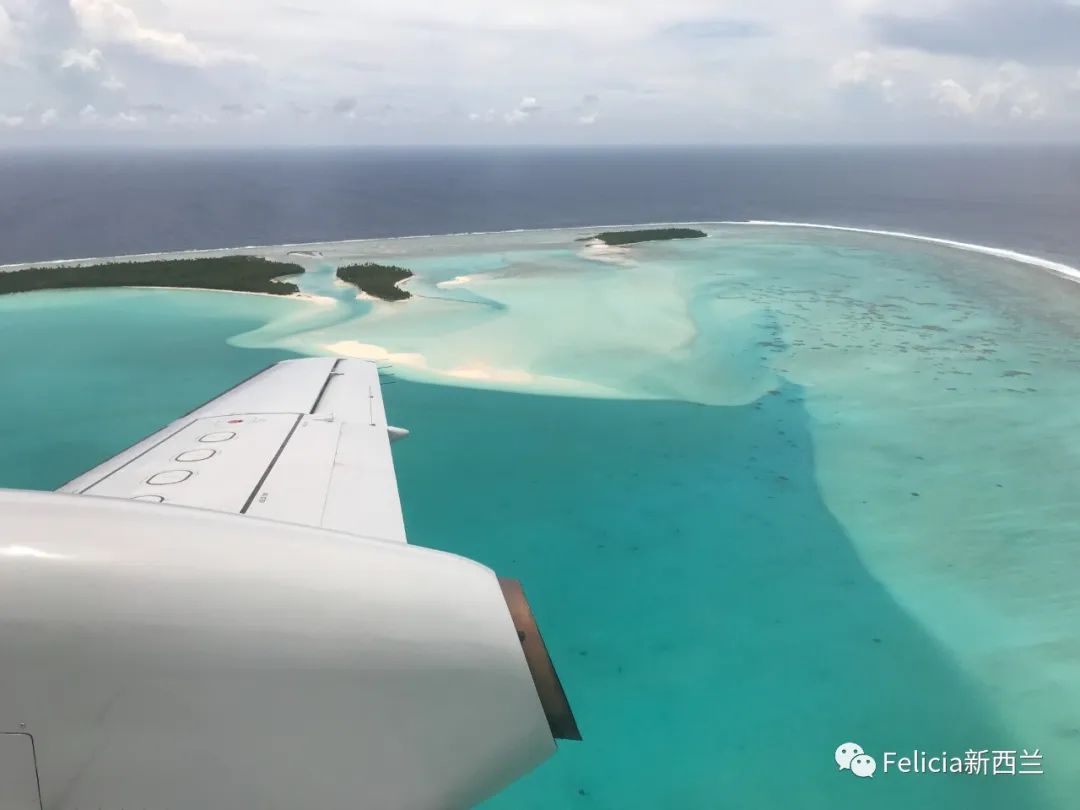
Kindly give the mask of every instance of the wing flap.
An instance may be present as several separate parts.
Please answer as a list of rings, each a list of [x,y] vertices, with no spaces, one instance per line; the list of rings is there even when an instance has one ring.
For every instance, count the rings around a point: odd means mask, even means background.
[[[343,440],[339,445],[330,492],[323,518],[325,527],[336,528],[350,524],[358,512],[368,516],[370,528],[380,536],[395,534],[401,520],[400,511],[397,515],[378,509],[378,504],[390,501],[400,503],[396,477],[385,477],[381,472],[392,459],[386,427],[378,427],[374,430],[358,423],[346,423],[342,426]]]
[[[284,361],[243,383],[63,487],[62,491],[196,507],[336,530],[373,538],[405,542],[406,538],[377,367],[367,361],[319,359]]]

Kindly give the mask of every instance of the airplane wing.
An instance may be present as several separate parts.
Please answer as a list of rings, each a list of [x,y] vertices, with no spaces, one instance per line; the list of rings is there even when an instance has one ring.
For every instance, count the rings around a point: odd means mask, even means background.
[[[478,804],[553,754],[558,740],[582,737],[520,584],[466,558],[406,542],[389,441],[402,432],[386,424],[377,367],[361,360],[305,359],[276,364],[52,493],[0,491],[0,809],[252,807],[399,810],[458,810]]]
[[[372,362],[348,359],[314,358],[284,361],[270,367],[60,488],[64,492],[194,507],[328,529],[376,539],[406,542],[406,538],[389,441],[407,432],[387,425],[377,367]]]

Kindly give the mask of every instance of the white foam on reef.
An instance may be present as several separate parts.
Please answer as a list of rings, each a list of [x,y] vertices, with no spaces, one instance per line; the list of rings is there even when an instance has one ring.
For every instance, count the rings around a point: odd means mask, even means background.
[[[1008,249],[913,233],[812,223],[759,220],[748,220],[744,221],[721,221],[713,224],[801,228],[857,233],[900,238],[945,246],[961,250],[988,255],[1041,268],[1075,282],[1080,282],[1080,269],[1067,264]]]

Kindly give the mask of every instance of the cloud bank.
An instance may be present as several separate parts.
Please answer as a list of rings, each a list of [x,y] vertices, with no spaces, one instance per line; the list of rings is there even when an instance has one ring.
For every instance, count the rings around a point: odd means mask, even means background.
[[[759,0],[752,5],[708,0],[546,0],[466,0],[436,5],[423,0],[398,0],[393,4],[363,0],[174,0],[0,0],[0,144],[81,145],[104,143],[219,144],[545,144],[1080,140],[1080,2],[1059,0]]]

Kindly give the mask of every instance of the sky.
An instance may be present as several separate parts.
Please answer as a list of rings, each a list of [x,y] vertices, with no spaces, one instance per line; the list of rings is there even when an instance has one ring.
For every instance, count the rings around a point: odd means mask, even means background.
[[[834,143],[1080,141],[1080,0],[499,0],[0,0],[0,145],[408,145]]]

